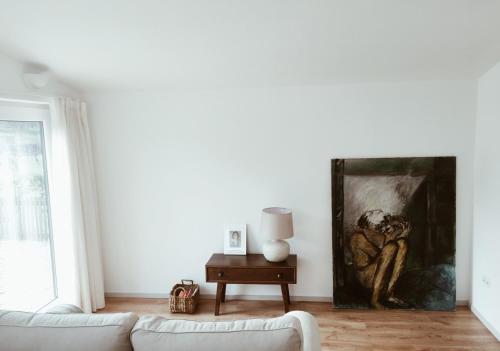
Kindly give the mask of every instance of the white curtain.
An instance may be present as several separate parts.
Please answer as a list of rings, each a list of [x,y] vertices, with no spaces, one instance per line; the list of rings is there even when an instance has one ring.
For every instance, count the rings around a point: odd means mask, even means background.
[[[86,105],[77,99],[56,97],[51,105],[51,124],[50,129],[52,142],[49,148],[49,163],[53,228],[55,259],[59,297],[63,301],[76,304],[88,313],[104,307],[104,293],[98,212],[94,170],[86,109]]]

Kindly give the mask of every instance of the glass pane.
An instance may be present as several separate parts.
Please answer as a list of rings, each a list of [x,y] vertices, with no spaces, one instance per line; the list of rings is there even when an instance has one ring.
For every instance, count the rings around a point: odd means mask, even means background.
[[[11,121],[0,121],[0,308],[33,311],[38,309],[51,301],[56,297],[53,265],[51,227],[43,129],[43,122]]]

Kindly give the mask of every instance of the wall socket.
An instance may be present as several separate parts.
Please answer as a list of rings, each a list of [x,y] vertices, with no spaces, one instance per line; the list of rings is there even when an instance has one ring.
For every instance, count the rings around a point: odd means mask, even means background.
[[[483,284],[487,287],[489,287],[487,288],[491,287],[491,283],[488,277],[487,276],[483,276],[482,279]]]

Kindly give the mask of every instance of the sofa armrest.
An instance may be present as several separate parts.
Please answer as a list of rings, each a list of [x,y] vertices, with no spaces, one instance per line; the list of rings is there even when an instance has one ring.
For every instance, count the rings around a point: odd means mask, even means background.
[[[315,318],[309,313],[302,311],[293,311],[286,314],[291,315],[295,317],[300,321],[302,330],[303,338],[303,351],[321,351],[321,347],[319,327],[317,322]]]
[[[76,306],[71,304],[60,304],[51,307],[43,313],[56,314],[69,314],[80,313],[84,313],[83,310]]]

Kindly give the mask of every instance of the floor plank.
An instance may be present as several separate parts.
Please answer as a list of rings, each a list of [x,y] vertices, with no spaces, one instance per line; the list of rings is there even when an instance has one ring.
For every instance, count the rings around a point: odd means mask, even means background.
[[[312,302],[293,302],[290,310],[303,310],[312,313],[317,319],[320,327],[323,350],[348,351],[438,351],[464,350],[500,351],[500,344],[479,321],[467,307],[459,307],[456,312],[435,312],[394,310],[380,311],[358,310],[333,310],[330,303]],[[107,307],[100,312],[119,312],[130,311],[141,315],[152,314],[172,318],[200,320],[223,320],[268,317],[283,315],[282,301],[252,301],[234,300],[221,304],[221,316],[214,316],[214,300],[202,300],[195,315],[170,314],[167,299],[119,298],[106,298]]]

